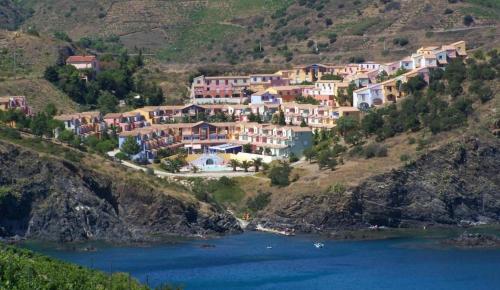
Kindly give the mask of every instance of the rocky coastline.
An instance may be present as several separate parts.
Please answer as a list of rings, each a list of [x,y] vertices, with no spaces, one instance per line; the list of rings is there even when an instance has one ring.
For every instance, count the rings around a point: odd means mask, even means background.
[[[374,227],[384,227],[398,229],[417,229],[439,227],[457,227],[479,224],[498,224],[500,220],[500,159],[500,140],[493,138],[479,138],[468,136],[461,142],[453,142],[425,154],[413,162],[399,169],[369,178],[358,186],[347,189],[343,194],[323,193],[308,193],[300,198],[282,204],[277,208],[266,208],[247,227],[253,230],[258,225],[279,230],[292,229],[298,233],[308,233],[329,234],[341,231],[348,232],[364,230]]]
[[[64,243],[71,242],[81,242],[99,240],[116,243],[151,242],[160,240],[167,236],[198,237],[242,232],[235,218],[224,210],[211,204],[199,202],[194,199],[182,199],[146,184],[121,179],[97,172],[84,166],[78,166],[67,161],[41,155],[36,152],[0,141],[0,237],[6,238],[46,240]]]

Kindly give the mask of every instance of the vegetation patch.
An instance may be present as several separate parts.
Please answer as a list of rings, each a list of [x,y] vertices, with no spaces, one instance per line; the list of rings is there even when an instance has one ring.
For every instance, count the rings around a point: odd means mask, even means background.
[[[89,269],[43,256],[27,250],[5,245],[0,243],[0,284],[7,289],[150,289],[140,284],[134,279],[123,273],[116,273],[109,275],[99,271]]]

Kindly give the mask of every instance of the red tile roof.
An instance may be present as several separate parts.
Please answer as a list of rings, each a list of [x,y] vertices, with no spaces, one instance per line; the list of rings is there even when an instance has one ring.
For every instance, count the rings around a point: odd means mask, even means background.
[[[76,55],[74,56],[70,56],[66,61],[66,63],[76,63],[87,62],[91,62],[95,60],[96,58],[95,56],[91,55],[86,55],[82,56]]]

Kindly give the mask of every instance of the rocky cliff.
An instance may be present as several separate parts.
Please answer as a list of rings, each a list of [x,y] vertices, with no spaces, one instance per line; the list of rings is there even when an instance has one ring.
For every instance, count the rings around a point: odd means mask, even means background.
[[[157,239],[163,235],[179,235],[186,236],[238,232],[240,229],[235,219],[220,209],[208,204],[201,203],[195,200],[168,194],[168,189],[156,188],[144,182],[139,182],[117,177],[105,172],[99,173],[82,165],[76,165],[66,161],[44,156],[20,147],[0,142],[0,236],[20,235],[29,238],[52,240],[64,242],[92,240],[104,240],[116,242],[145,241]]]
[[[496,139],[467,137],[463,140],[454,142],[423,155],[417,160],[399,169],[367,179],[358,186],[341,192],[317,193],[313,192],[283,205],[277,209],[263,213],[252,224],[260,223],[272,227],[282,228],[287,227],[306,232],[339,229],[355,229],[373,225],[393,227],[410,227],[437,224],[446,225],[455,225],[463,223],[486,222],[500,222],[500,141]]]

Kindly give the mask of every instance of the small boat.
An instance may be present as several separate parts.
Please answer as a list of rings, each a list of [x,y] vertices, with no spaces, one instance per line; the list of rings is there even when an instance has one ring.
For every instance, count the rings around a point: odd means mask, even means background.
[[[266,249],[272,249],[274,247],[270,246],[267,246]]]
[[[315,244],[314,242],[314,246],[317,248],[323,248],[324,246],[324,244],[320,242],[316,242]]]

